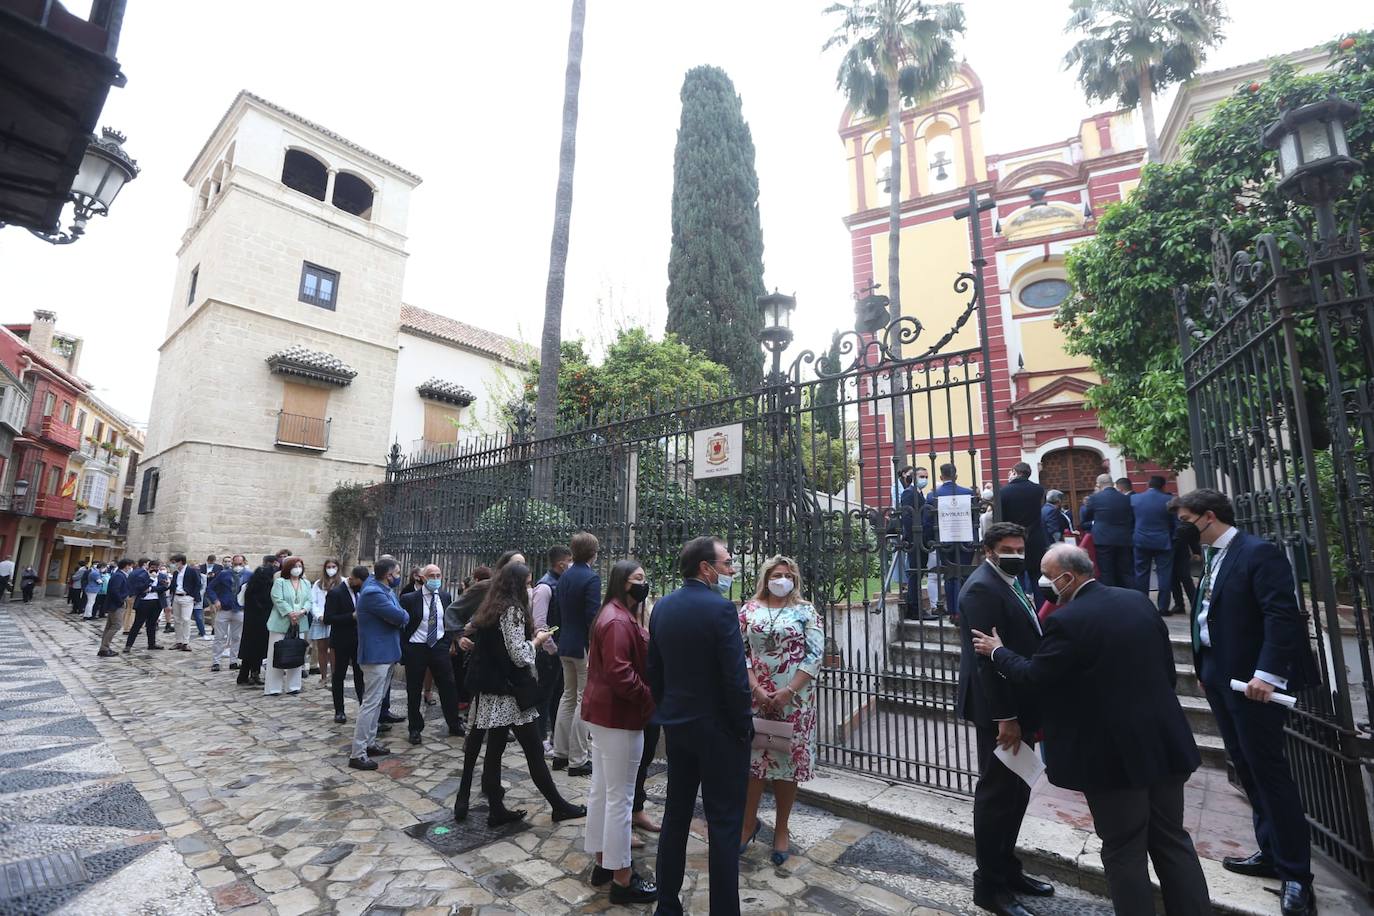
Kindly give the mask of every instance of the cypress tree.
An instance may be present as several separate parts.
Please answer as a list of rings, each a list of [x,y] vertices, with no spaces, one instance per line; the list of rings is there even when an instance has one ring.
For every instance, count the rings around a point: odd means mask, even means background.
[[[838,377],[821,379],[815,386],[815,406],[814,413],[816,424],[818,429],[833,438],[839,438],[842,432],[841,411],[839,404],[840,381]],[[831,346],[823,359],[827,372],[837,372],[841,365],[840,336],[838,331],[833,333]]]
[[[686,73],[681,92],[682,111],[675,156],[666,330],[713,361],[728,367],[738,390],[752,390],[762,382],[762,360],[758,339],[763,319],[754,299],[764,293],[761,232],[754,144],[733,84],[722,68],[701,65]]]

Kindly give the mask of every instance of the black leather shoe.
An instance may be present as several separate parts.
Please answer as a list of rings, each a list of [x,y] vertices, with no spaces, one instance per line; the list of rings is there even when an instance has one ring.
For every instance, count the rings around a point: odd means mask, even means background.
[[[406,717],[389,713],[381,716],[380,717],[379,721],[385,723],[396,723],[406,721]]]
[[[1278,878],[1277,872],[1271,862],[1265,858],[1262,852],[1258,851],[1247,857],[1225,857],[1222,861],[1223,868],[1234,873],[1250,876],[1269,878]]]
[[[579,805],[569,805],[568,807],[557,809],[553,811],[551,817],[554,822],[559,822],[582,818],[586,816],[587,810],[585,806]]]
[[[599,865],[593,864],[590,880],[591,885],[595,887],[601,887],[612,881],[614,872]]]
[[[229,670],[238,670],[240,666],[237,662],[231,662],[229,666]]]
[[[1055,892],[1054,885],[1028,876],[1023,873],[1017,876],[1008,882],[1008,888],[1014,893],[1020,893],[1040,897],[1052,896]]]
[[[415,731],[411,731],[408,737],[409,743],[413,745],[420,745],[422,742],[422,737],[421,732]]]
[[[367,758],[349,758],[348,767],[361,770],[374,770],[378,769],[378,764],[374,761]]]
[[[453,811],[455,821],[460,822],[464,821],[467,816],[469,808],[469,801],[458,796],[455,800]]]
[[[592,773],[592,764],[589,762],[579,766],[572,766],[568,767],[567,772],[569,776],[578,777],[589,777]]]
[[[448,731],[449,736],[454,737],[466,737],[466,732],[461,724],[454,727],[450,727]]]
[[[1283,881],[1281,887],[1281,913],[1285,916],[1315,916],[1317,909],[1313,888],[1296,881]]]
[[[342,713],[336,713],[334,717],[335,724],[336,723],[342,724],[347,722],[346,714]]]
[[[975,905],[999,916],[1034,916],[1033,912],[1025,908],[1017,898],[1008,890],[999,890],[994,892],[982,893],[975,891],[974,898]]]
[[[625,886],[612,882],[610,890],[610,903],[615,904],[638,904],[656,902],[658,898],[658,891],[656,885],[637,874],[632,873],[629,883]]]
[[[391,753],[389,749],[383,746],[375,745],[366,747],[366,753],[369,757],[376,757],[389,755]]]
[[[567,769],[568,765],[568,759],[564,757],[559,757],[555,756],[552,761],[551,768],[554,771],[559,771]]]

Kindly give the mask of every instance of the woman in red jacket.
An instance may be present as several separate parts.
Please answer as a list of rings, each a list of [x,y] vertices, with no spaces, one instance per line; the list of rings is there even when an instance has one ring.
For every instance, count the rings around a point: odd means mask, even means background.
[[[654,711],[654,704],[645,673],[648,637],[642,613],[649,589],[643,569],[634,560],[623,560],[611,569],[604,603],[592,626],[589,641],[586,684],[582,702],[582,718],[589,724],[592,737],[593,758],[591,786],[588,797],[585,851],[597,857],[591,881],[598,886],[612,880],[610,901],[614,904],[647,903],[657,901],[657,887],[633,871],[631,853],[632,807],[636,777],[643,749],[644,729]]]

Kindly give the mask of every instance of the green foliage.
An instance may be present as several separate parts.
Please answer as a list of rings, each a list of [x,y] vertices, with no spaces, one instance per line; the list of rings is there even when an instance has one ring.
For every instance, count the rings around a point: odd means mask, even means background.
[[[1364,162],[1364,170],[1339,206],[1347,214],[1374,172],[1374,37],[1368,32],[1356,34],[1354,47],[1340,52],[1328,72],[1299,76],[1288,65],[1276,64],[1262,83],[1242,86],[1184,133],[1184,156],[1178,163],[1146,166],[1140,184],[1126,200],[1106,209],[1094,238],[1071,251],[1067,267],[1074,294],[1060,307],[1057,320],[1066,331],[1069,352],[1087,356],[1104,381],[1089,394],[1109,437],[1130,458],[1182,469],[1191,462],[1173,290],[1188,284],[1196,298],[1211,280],[1211,234],[1214,227],[1226,230],[1236,249],[1248,246],[1259,233],[1270,232],[1282,240],[1301,229],[1294,216],[1310,220],[1310,212],[1285,201],[1278,193],[1274,153],[1263,148],[1260,129],[1277,118],[1279,111],[1320,99],[1333,92],[1363,106],[1360,116],[1346,128],[1352,155]]]
[[[815,387],[814,413],[817,428],[832,438],[839,438],[842,434],[842,411],[839,404],[840,380],[837,376],[820,380]],[[840,334],[837,330],[832,336],[832,343],[826,355],[822,359],[832,370],[840,365]]]
[[[851,454],[847,445],[842,439],[833,437],[819,426],[821,417],[811,413],[804,413],[800,422],[800,447],[806,487],[820,493],[833,495],[843,490],[857,472],[857,457]]]
[[[474,529],[479,543],[490,546],[491,552],[498,553],[513,544],[530,544],[547,545],[565,541],[572,535],[574,526],[568,513],[559,507],[540,500],[521,497],[512,497],[489,507],[478,516]]]
[[[763,243],[758,206],[758,182],[753,141],[732,82],[722,69],[703,65],[687,72],[681,91],[682,111],[675,156],[666,330],[709,359],[729,368],[738,389],[751,390],[762,381],[762,356],[757,339],[763,320],[755,298],[763,294]]]
[[[328,496],[324,523],[330,551],[346,567],[355,556],[362,524],[369,519],[376,517],[380,508],[380,489],[376,484],[352,482],[340,483]]]
[[[959,58],[953,45],[953,36],[964,32],[963,5],[957,2],[933,4],[911,0],[853,0],[847,3],[836,3],[826,9],[825,14],[840,14],[841,23],[823,48],[845,47],[836,83],[845,94],[852,109],[876,118],[889,113],[889,80],[895,73],[901,98],[916,105],[933,98],[957,70]]]
[[[812,600],[825,606],[847,602],[856,592],[862,595],[866,581],[882,575],[877,532],[865,518],[840,512],[828,512],[823,515],[818,526],[813,526],[810,534],[816,541],[815,550],[802,550],[802,555],[811,558],[815,565],[803,571]]]

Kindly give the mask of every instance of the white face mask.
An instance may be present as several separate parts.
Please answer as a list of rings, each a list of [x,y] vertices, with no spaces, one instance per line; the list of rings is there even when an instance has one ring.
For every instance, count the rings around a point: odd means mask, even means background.
[[[773,595],[780,598],[785,597],[791,593],[794,587],[794,581],[790,578],[785,577],[781,578],[768,580],[768,588]]]
[[[233,573],[241,573],[245,567],[241,565],[237,565],[233,567]]]
[[[303,569],[299,566],[294,566],[289,573],[293,577],[300,577],[303,573]]]
[[[332,577],[336,575],[338,571],[337,567],[330,566],[325,568],[325,572],[327,577]]]

